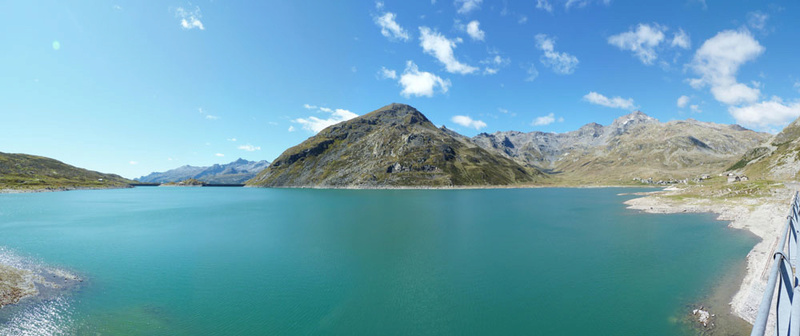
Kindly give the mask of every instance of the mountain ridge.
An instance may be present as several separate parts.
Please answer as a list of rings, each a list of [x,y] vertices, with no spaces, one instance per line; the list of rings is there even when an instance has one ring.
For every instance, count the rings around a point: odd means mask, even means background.
[[[0,152],[0,189],[31,190],[57,189],[61,190],[74,189],[89,189],[120,188],[127,187],[132,181],[115,174],[107,174],[76,167],[51,158],[35,155],[16,153],[6,153]]]
[[[240,158],[227,164],[215,164],[211,166],[194,166],[186,165],[163,172],[155,172],[135,179],[138,181],[146,183],[162,183],[177,182],[190,179],[195,179],[203,182],[215,184],[240,184],[254,177],[262,170],[266,168],[269,164],[267,160],[255,161],[250,161]]]
[[[329,127],[297,145],[286,150],[266,169],[247,183],[253,186],[285,186],[302,187],[315,186],[334,187],[439,186],[504,185],[531,182],[544,176],[538,170],[527,168],[509,159],[489,152],[472,143],[466,138],[445,128],[438,128],[423,114],[409,105],[393,103],[361,116]]]

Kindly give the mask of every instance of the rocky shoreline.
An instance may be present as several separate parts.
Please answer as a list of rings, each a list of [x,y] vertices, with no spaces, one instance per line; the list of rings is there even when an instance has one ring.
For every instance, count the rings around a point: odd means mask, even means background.
[[[771,257],[780,237],[780,232],[784,227],[792,196],[795,192],[795,188],[773,188],[767,196],[753,197],[733,197],[717,199],[702,197],[693,198],[669,197],[681,195],[682,190],[678,188],[668,188],[662,191],[639,194],[644,197],[629,200],[625,202],[628,208],[650,213],[670,214],[675,213],[713,213],[718,214],[717,220],[730,221],[729,227],[748,230],[761,239],[746,256],[746,273],[737,292],[730,301],[730,309],[733,314],[752,324],[755,319],[766,284],[767,271],[772,261]],[[774,318],[769,321],[767,335],[774,329],[775,323]]]
[[[48,299],[58,295],[64,291],[77,288],[84,280],[71,272],[57,268],[41,266],[27,262],[0,247],[0,307],[17,304],[28,298]]]

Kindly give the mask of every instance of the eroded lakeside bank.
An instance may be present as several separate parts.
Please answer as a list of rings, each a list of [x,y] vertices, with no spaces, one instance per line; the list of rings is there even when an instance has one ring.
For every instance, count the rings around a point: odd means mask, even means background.
[[[790,202],[798,187],[791,185],[783,187],[774,187],[759,195],[739,195],[722,192],[718,195],[698,195],[687,189],[674,187],[654,192],[640,193],[638,198],[631,199],[625,202],[629,209],[638,210],[648,213],[664,214],[683,213],[713,213],[718,215],[717,220],[728,221],[731,228],[747,230],[761,239],[748,253],[745,261],[746,269],[738,290],[729,301],[731,313],[751,324],[754,322],[766,284],[767,272],[770,265],[790,208]],[[767,334],[774,331],[775,323],[773,315],[768,324]]]

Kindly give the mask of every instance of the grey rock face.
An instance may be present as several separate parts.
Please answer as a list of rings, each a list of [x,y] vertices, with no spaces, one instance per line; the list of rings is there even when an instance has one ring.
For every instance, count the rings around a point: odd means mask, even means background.
[[[241,184],[254,177],[265,168],[269,166],[269,162],[264,160],[260,161],[248,161],[241,158],[228,164],[218,164],[208,167],[184,166],[164,172],[155,172],[137,179],[139,182],[154,183],[161,183],[176,182],[191,179],[196,179],[207,183],[218,184]]]

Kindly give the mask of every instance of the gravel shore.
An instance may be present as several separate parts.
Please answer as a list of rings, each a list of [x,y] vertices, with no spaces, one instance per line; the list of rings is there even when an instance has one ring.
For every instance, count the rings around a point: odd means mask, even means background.
[[[774,251],[780,237],[780,231],[784,228],[795,188],[785,188],[775,189],[767,196],[754,198],[738,197],[725,199],[689,198],[677,199],[663,196],[678,195],[683,191],[677,188],[669,188],[665,190],[643,194],[644,197],[636,198],[625,202],[629,208],[651,213],[715,213],[719,215],[717,220],[730,221],[729,227],[748,230],[762,239],[746,256],[747,269],[738,291],[733,297],[730,303],[732,313],[753,324],[766,285],[768,268],[771,264]],[[774,333],[774,318],[770,318],[767,334]]]

